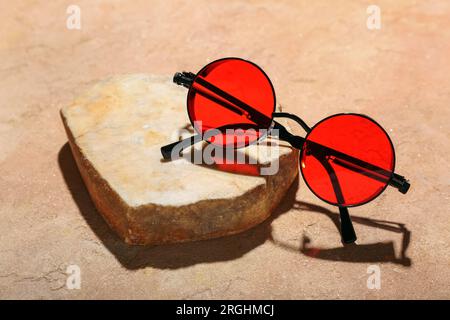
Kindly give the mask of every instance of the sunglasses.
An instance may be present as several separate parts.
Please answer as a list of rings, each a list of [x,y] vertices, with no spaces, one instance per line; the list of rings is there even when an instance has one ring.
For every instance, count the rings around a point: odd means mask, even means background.
[[[392,186],[405,195],[410,188],[409,181],[395,172],[395,153],[393,144],[387,133],[377,122],[365,115],[350,113],[335,114],[320,121],[311,128],[299,117],[293,114],[282,112],[275,112],[276,100],[274,88],[269,78],[261,68],[252,62],[238,58],[225,58],[209,63],[196,74],[188,72],[175,73],[173,81],[177,84],[188,88],[187,105],[189,120],[198,134],[162,147],[161,152],[164,160],[171,160],[181,155],[183,149],[203,140],[221,147],[232,148],[244,147],[266,137],[268,133],[300,150],[300,170],[308,188],[320,199],[332,205],[339,207],[342,239],[343,243],[353,243],[357,238],[347,208],[363,205],[373,200],[383,192],[387,186]],[[302,137],[292,134],[274,118],[288,118],[299,124],[306,132],[306,136]]]

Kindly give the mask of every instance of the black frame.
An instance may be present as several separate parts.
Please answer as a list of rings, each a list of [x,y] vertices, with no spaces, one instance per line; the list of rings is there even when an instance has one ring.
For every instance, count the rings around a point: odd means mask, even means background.
[[[281,112],[273,112],[271,120],[270,119],[242,101],[230,95],[203,79],[198,78],[198,75],[210,65],[216,62],[228,59],[238,59],[251,63],[264,73],[271,85],[274,96],[274,111],[276,102],[275,93],[273,86],[268,77],[260,67],[253,63],[239,58],[224,58],[212,62],[203,68],[196,75],[189,72],[175,73],[173,80],[176,84],[189,88],[187,102],[191,93],[192,85],[195,81],[221,97],[224,101],[215,101],[226,108],[243,115],[242,109],[248,113],[250,119],[259,119],[255,122],[257,129],[269,129],[272,125],[274,129],[278,129],[278,138],[289,143],[293,147],[301,150],[300,155],[301,160],[304,150],[303,146],[311,131],[322,122],[332,117],[344,114],[350,114],[365,117],[380,127],[384,132],[388,138],[393,151],[393,170],[390,172],[366,162],[322,145],[308,141],[309,147],[316,149],[314,154],[328,172],[337,198],[338,202],[343,202],[342,192],[334,170],[325,158],[325,155],[333,155],[338,158],[341,163],[340,165],[345,165],[349,170],[354,170],[371,178],[378,180],[380,175],[385,177],[385,187],[374,197],[365,202],[354,205],[344,206],[330,202],[322,198],[313,191],[304,177],[301,167],[302,176],[308,187],[318,198],[332,205],[339,207],[341,224],[341,235],[343,243],[353,243],[357,239],[350,216],[349,217],[348,207],[356,207],[367,203],[378,197],[386,188],[389,185],[394,187],[404,194],[408,191],[410,186],[409,181],[402,176],[395,173],[395,154],[394,147],[390,138],[386,131],[375,121],[368,116],[354,113],[340,113],[324,118],[311,128],[299,117],[293,114]],[[175,147],[181,148],[178,157],[183,149],[203,140],[207,141],[204,134],[199,133],[188,138],[161,147],[161,152],[164,160],[171,160],[172,152]],[[288,118],[298,123],[307,133],[305,138],[292,134],[283,126],[278,122],[273,119],[279,117]],[[256,123],[268,123],[267,128],[262,128]],[[192,122],[190,115],[188,116],[195,130],[197,130]]]

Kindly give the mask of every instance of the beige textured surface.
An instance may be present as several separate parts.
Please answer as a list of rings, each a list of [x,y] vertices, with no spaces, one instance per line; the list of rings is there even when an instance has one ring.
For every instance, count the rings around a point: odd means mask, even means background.
[[[173,84],[172,77],[143,74],[112,76],[94,85],[61,110],[61,115],[77,165],[95,206],[109,224],[127,244],[160,244],[212,238],[241,232],[262,222],[273,212],[298,173],[298,163],[299,151],[276,139],[268,138],[237,151],[231,156],[224,155],[223,159],[216,157],[217,163],[209,163],[208,150],[212,150],[207,143],[200,143],[184,151],[185,158],[172,161],[163,161],[160,149],[163,145],[176,141],[181,137],[192,136],[193,132],[186,110],[186,90]],[[202,161],[199,152],[205,155]],[[242,163],[233,160],[247,160]]]
[[[295,1],[274,3],[266,1],[195,1],[195,5],[185,1],[76,1],[82,9],[82,30],[70,30],[65,28],[66,8],[72,1],[0,1],[0,217],[0,296],[14,298],[391,298],[450,298],[449,136],[450,100],[450,4],[447,0],[425,1],[377,1],[382,13],[382,30],[368,30],[366,8],[373,1]],[[299,114],[311,125],[332,113],[350,111],[365,113],[373,117],[388,130],[396,147],[398,172],[410,178],[413,186],[406,196],[390,189],[372,203],[351,210],[359,238],[358,246],[342,248],[335,225],[336,210],[315,198],[301,181],[288,195],[273,217],[263,224],[240,235],[201,242],[145,249],[128,247],[115,237],[95,211],[73,161],[58,111],[91,84],[110,75],[132,73],[170,74],[182,70],[196,71],[209,61],[225,56],[239,56],[256,62],[269,74],[285,110]],[[66,267],[70,264],[78,264],[82,271],[82,290],[65,289]],[[367,290],[367,267],[373,263],[381,267],[381,290]],[[411,236],[405,259],[401,259],[402,238],[409,232]],[[303,235],[311,240],[306,246],[331,250],[302,251]],[[387,226],[377,220],[385,220],[400,223]]]

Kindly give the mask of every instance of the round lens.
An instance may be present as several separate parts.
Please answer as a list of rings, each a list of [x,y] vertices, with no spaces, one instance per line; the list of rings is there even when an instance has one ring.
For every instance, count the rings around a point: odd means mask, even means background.
[[[380,194],[386,187],[394,171],[395,161],[395,156],[392,142],[383,128],[371,119],[365,116],[353,114],[338,114],[325,119],[318,123],[307,136],[302,150],[301,161],[301,168],[302,174],[307,184],[313,193],[323,200],[334,205],[345,206],[356,206],[369,202]]]
[[[190,120],[197,132],[205,134],[205,139],[212,143],[223,146],[243,147],[257,140],[266,133],[272,122],[272,114],[275,110],[275,96],[272,84],[266,74],[256,65],[248,61],[236,58],[227,58],[212,62],[202,69],[196,76],[189,90],[187,103]]]

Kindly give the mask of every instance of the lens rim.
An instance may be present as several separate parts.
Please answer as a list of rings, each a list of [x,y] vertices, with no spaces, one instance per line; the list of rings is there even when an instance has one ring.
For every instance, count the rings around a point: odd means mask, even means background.
[[[239,60],[244,62],[249,63],[254,66],[261,71],[268,81],[270,85],[274,99],[273,107],[272,110],[271,121],[270,125],[266,128],[259,128],[262,129],[266,129],[266,132],[259,137],[255,140],[245,144],[237,146],[233,143],[234,149],[240,149],[256,143],[261,140],[267,137],[272,129],[274,124],[273,119],[273,114],[276,110],[276,96],[274,87],[270,79],[263,69],[253,62],[242,58],[236,57],[224,57],[226,58],[221,58],[213,61],[204,66],[201,70],[196,73],[193,79],[193,84],[197,78],[205,69],[209,67],[213,64],[221,61],[228,60]],[[189,111],[189,98],[194,86],[191,85],[188,90],[186,97],[186,108],[189,119],[191,125],[194,129],[197,134],[204,134],[201,132],[199,132],[194,124],[193,120]],[[214,144],[215,143],[204,139],[203,140],[210,144]],[[221,147],[226,147],[226,145],[215,144],[216,146]]]
[[[309,136],[317,126],[326,121],[332,118],[345,115],[351,115],[360,117],[365,118],[373,123],[377,126],[383,131],[387,138],[390,144],[393,156],[393,164],[391,176],[383,188],[379,192],[377,195],[366,201],[357,204],[347,205],[340,205],[329,201],[323,198],[314,191],[309,184],[305,177],[301,163],[303,156],[304,151],[304,147],[301,148],[300,153],[299,163],[300,167],[300,171],[303,179],[309,190],[317,197],[323,201],[331,205],[338,207],[356,207],[361,206],[370,202],[374,200],[382,194],[386,189],[393,177],[395,171],[396,161],[395,149],[391,139],[388,134],[386,130],[377,122],[369,116],[363,114],[353,113],[337,113],[326,117],[321,120],[314,125],[304,138],[306,143]]]

